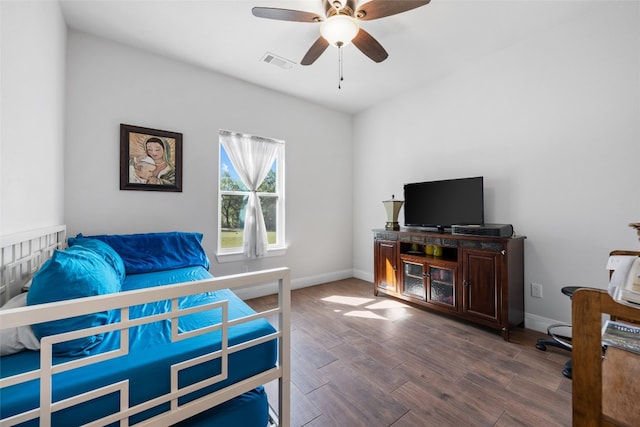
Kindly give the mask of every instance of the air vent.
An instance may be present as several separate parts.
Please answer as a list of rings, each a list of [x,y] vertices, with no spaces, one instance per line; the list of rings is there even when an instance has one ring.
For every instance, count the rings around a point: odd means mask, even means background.
[[[277,66],[283,69],[290,69],[296,64],[291,61],[271,53],[267,52],[261,59],[263,62]]]

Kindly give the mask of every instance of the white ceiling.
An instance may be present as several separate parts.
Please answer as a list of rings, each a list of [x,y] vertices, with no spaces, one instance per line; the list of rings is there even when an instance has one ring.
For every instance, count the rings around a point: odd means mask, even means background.
[[[518,43],[548,28],[562,23],[607,2],[568,0],[432,0],[428,5],[400,14],[372,21],[361,22],[361,26],[380,42],[390,55],[383,63],[375,63],[350,44],[343,50],[344,78],[342,88],[338,89],[338,50],[330,46],[312,66],[299,66],[300,60],[319,35],[319,24],[278,21],[254,17],[250,11],[253,6],[274,7],[308,11],[323,14],[321,0],[60,0],[63,14],[69,27],[212,70],[261,86],[292,95],[347,113],[356,113],[422,83],[438,79],[477,59]],[[260,61],[267,52],[295,62],[294,67],[287,70]]]

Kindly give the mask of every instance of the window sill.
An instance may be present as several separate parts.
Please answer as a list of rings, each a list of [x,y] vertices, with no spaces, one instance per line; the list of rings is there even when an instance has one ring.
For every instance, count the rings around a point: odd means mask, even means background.
[[[228,253],[216,253],[216,259],[218,263],[236,262],[243,261],[250,261],[259,258],[249,258],[242,253],[238,252]],[[266,254],[259,259],[286,255],[287,249],[286,247],[282,248],[268,250]]]

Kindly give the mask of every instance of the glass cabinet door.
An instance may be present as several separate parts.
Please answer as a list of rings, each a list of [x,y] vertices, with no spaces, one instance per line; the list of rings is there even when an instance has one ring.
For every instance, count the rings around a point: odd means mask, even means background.
[[[419,298],[423,300],[425,299],[424,272],[424,268],[422,263],[416,263],[403,260],[402,264],[403,266],[403,293],[409,296]]]
[[[454,269],[436,266],[429,266],[428,276],[429,278],[429,290],[428,301],[454,307],[456,306],[456,299]]]

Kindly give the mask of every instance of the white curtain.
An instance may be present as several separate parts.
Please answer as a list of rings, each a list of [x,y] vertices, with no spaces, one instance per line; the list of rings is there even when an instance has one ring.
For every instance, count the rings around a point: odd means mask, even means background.
[[[268,245],[267,233],[261,205],[256,191],[269,172],[281,143],[272,139],[224,131],[220,131],[220,140],[240,178],[249,191],[249,195],[245,214],[243,248],[243,253],[250,258],[262,257],[266,254]]]

